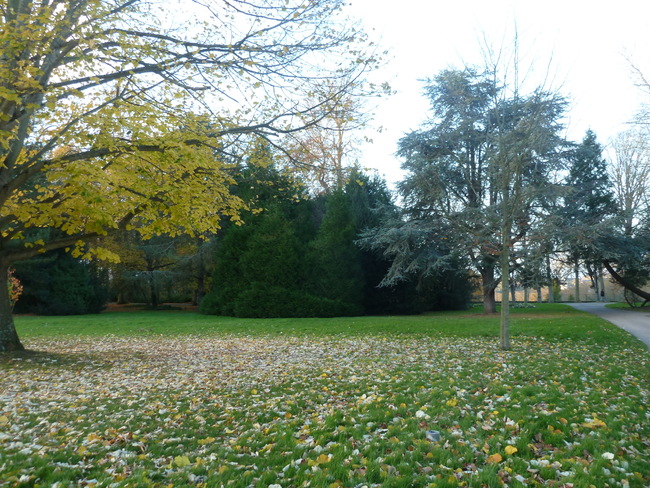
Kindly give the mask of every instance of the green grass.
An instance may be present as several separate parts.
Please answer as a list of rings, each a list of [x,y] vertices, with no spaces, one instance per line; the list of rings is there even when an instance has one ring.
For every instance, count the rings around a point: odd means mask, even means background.
[[[126,312],[76,317],[17,317],[17,327],[30,353],[5,355],[0,362],[0,486],[204,487],[360,487],[551,486],[562,487],[649,486],[647,454],[650,443],[650,354],[642,344],[624,332],[595,317],[562,305],[546,305],[533,309],[513,310],[513,351],[498,350],[498,318],[481,314],[479,310],[408,317],[374,317],[330,319],[248,320],[202,316],[187,312]],[[440,431],[440,443],[426,440],[426,430]]]
[[[633,307],[629,304],[624,302],[620,302],[616,303],[606,304],[606,308],[618,309],[622,309],[640,312],[650,313],[650,304],[646,304],[644,307],[642,302],[636,302]]]
[[[377,335],[421,335],[433,337],[497,337],[499,333],[499,315],[484,315],[481,308],[475,307],[467,311],[436,313],[412,316],[400,316],[292,319],[247,319],[207,316],[191,312],[145,311],[106,313],[94,315],[58,317],[22,316],[16,318],[16,325],[21,337],[91,336],[132,336],[208,334],[319,336],[328,335],[360,336]],[[614,328],[607,325],[601,320],[562,304],[543,304],[534,309],[511,309],[511,332],[513,336],[569,338],[590,338],[597,341],[609,339]]]

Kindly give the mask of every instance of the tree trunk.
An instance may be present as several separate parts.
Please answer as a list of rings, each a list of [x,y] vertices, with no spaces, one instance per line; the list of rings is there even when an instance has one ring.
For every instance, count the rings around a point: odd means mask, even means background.
[[[488,268],[485,268],[480,271],[482,282],[484,313],[496,313],[496,305],[495,290],[496,288],[494,275],[495,271],[493,266],[489,266]]]
[[[650,300],[650,292],[642,290],[626,280],[623,276],[616,272],[608,261],[605,261],[603,264],[613,278],[620,284],[625,288],[631,291],[640,297],[647,301]]]
[[[149,277],[150,297],[151,307],[155,309],[159,306],[159,302],[158,295],[155,282],[154,271],[150,270],[149,273]]]
[[[579,264],[577,258],[574,263],[574,269],[575,291],[575,296],[574,300],[577,304],[581,301],[580,298],[580,289],[579,268]]]
[[[548,303],[554,303],[555,298],[554,295],[554,290],[551,265],[550,256],[548,253],[546,256],[546,269],[548,284]]]
[[[510,306],[507,290],[509,287],[510,276],[509,278],[509,259],[510,253],[506,243],[504,243],[504,249],[502,249],[501,267],[502,277],[502,289],[506,292],[502,293],[501,309],[500,332],[500,348],[505,351],[510,350],[510,343],[509,320],[510,315],[509,304]]]
[[[504,219],[502,223],[501,234],[501,254],[500,258],[501,272],[501,283],[503,292],[502,294],[500,324],[500,350],[507,351],[511,349],[509,323],[510,316],[510,303],[508,297],[507,291],[510,286],[510,249],[511,243],[510,236],[511,222],[508,217],[510,209],[508,204],[509,200],[506,187],[502,204]]]
[[[200,305],[201,301],[205,294],[205,267],[204,263],[203,256],[201,249],[199,247],[199,261],[197,269],[197,284],[194,296],[194,305]]]
[[[541,286],[537,286],[536,290],[537,298],[537,303],[542,303],[543,301],[542,289]]]
[[[0,262],[0,352],[18,351],[25,350],[19,339],[14,325],[11,302],[10,301],[8,286],[8,265]]]
[[[600,290],[600,298],[602,302],[606,301],[605,285],[604,278],[604,274],[603,270],[600,266],[598,269],[599,276]]]

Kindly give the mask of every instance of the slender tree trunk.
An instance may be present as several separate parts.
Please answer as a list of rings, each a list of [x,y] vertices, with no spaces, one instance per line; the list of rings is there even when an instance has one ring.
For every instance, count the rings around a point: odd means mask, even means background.
[[[510,350],[511,346],[510,341],[509,320],[510,316],[510,305],[507,291],[510,286],[510,220],[507,216],[509,211],[508,204],[508,199],[506,194],[502,203],[503,207],[504,220],[502,224],[502,246],[500,259],[501,261],[501,282],[504,293],[502,293],[500,324],[500,349],[505,351]]]
[[[604,278],[604,272],[601,266],[598,267],[598,271],[599,277],[598,277],[600,284],[600,298],[602,302],[606,301],[605,285]]]
[[[18,351],[25,350],[19,339],[14,324],[12,310],[9,294],[8,285],[8,271],[9,267],[7,264],[0,262],[0,352]]]
[[[554,295],[554,282],[552,277],[552,273],[550,255],[546,253],[546,271],[548,283],[548,303],[554,303],[555,298]]]
[[[197,270],[197,284],[194,299],[195,305],[200,305],[201,301],[205,294],[205,268],[203,256],[201,249],[199,247],[199,260]]]
[[[510,345],[509,318],[510,317],[509,302],[509,297],[507,291],[503,293],[502,292],[500,329],[500,346],[501,350],[510,350]],[[502,288],[504,291],[509,288],[509,252],[506,252],[505,248],[508,244],[504,244],[501,267],[502,275]]]
[[[581,302],[580,295],[580,288],[579,267],[579,263],[577,258],[574,263],[574,272],[575,292],[575,296],[574,301],[577,303]]]
[[[149,277],[150,297],[151,307],[155,309],[159,306],[159,302],[154,275],[154,271],[150,269],[149,273]]]
[[[538,303],[542,303],[543,301],[542,290],[541,286],[537,286],[536,291],[537,297],[537,301]]]

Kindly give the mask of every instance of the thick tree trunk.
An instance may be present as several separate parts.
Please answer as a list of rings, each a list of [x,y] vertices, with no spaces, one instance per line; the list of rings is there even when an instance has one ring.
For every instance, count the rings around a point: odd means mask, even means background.
[[[612,277],[620,284],[625,288],[639,296],[647,301],[650,300],[650,292],[642,290],[626,280],[623,276],[616,272],[608,261],[604,261],[604,265]]]
[[[0,352],[18,351],[25,350],[18,337],[14,324],[11,305],[8,288],[8,265],[0,262]]]
[[[494,267],[489,267],[481,270],[481,275],[483,295],[483,301],[484,313],[496,313],[495,280],[494,273],[495,275]]]

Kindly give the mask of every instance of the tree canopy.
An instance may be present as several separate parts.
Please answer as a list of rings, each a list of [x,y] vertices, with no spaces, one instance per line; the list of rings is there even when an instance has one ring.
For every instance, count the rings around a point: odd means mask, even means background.
[[[120,229],[134,228],[145,237],[161,234],[199,234],[217,229],[223,215],[235,220],[243,202],[229,191],[234,176],[230,156],[245,154],[252,135],[268,139],[304,128],[323,117],[322,107],[304,103],[313,87],[325,78],[350,80],[327,100],[333,106],[377,60],[365,51],[365,36],[341,19],[342,1],[276,2],[268,0],[209,3],[188,1],[181,12],[170,10],[170,5],[144,0],[1,0],[0,11],[2,17],[0,53],[0,280],[11,262],[53,249],[67,248],[76,255],[110,257],[101,247],[88,248],[89,239]],[[14,331],[4,292],[0,292],[0,351],[21,347]],[[43,239],[38,229],[57,228],[63,232],[56,239]]]

